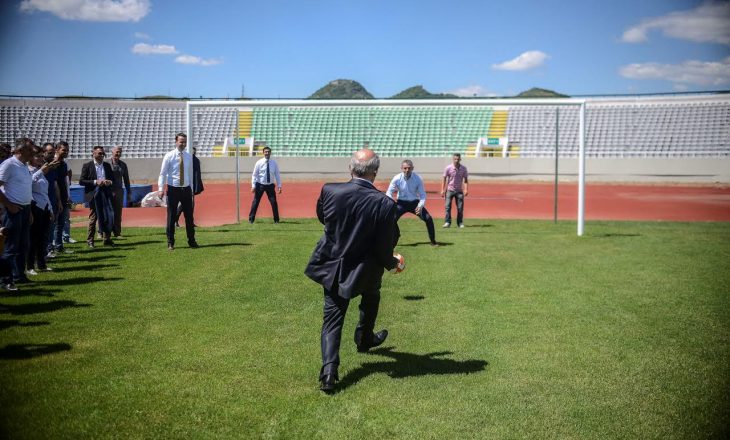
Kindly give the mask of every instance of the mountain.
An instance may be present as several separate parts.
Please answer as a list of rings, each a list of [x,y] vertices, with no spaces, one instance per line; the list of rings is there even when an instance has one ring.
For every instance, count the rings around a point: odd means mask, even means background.
[[[532,87],[531,89],[522,92],[515,97],[520,98],[565,98],[570,96],[561,94],[551,90]]]
[[[345,79],[338,79],[331,82],[318,90],[307,99],[374,99],[373,95],[368,92],[361,84],[356,81]]]
[[[435,94],[431,93],[425,89],[421,85],[417,85],[404,90],[397,94],[391,97],[391,99],[448,99],[459,98],[455,95],[449,94]]]

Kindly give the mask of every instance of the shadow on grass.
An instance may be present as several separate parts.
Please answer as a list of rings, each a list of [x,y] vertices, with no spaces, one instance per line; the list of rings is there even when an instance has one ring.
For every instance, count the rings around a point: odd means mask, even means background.
[[[13,327],[34,327],[46,325],[51,324],[47,321],[43,321],[23,322],[16,320],[0,320],[0,330],[2,330]]]
[[[61,289],[52,289],[37,287],[27,287],[23,286],[20,290],[14,291],[0,291],[0,297],[17,297],[32,296],[51,297],[55,297],[54,293],[61,292]]]
[[[431,375],[462,374],[468,374],[484,371],[489,362],[482,360],[472,360],[458,361],[442,357],[453,353],[449,351],[435,352],[422,355],[395,351],[391,346],[369,351],[369,354],[390,357],[393,361],[366,362],[343,377],[339,384],[338,389],[343,390],[357,383],[371,374],[384,373],[393,378],[400,378]]]
[[[52,281],[53,286],[69,286],[85,284],[103,281],[114,281],[123,280],[126,278],[118,277],[76,277],[72,278],[62,279]]]
[[[124,256],[118,255],[100,255],[96,257],[82,257],[76,258],[75,257],[74,262],[97,262],[103,260],[114,259],[118,259],[125,258]]]
[[[120,242],[115,241],[115,248],[132,248],[136,246],[151,244],[163,244],[167,242],[164,240],[148,240],[144,241]]]
[[[71,345],[66,343],[57,343],[53,344],[10,344],[1,349],[0,350],[0,359],[11,360],[16,360],[29,359],[45,355],[63,351],[67,351],[71,349]]]
[[[466,229],[467,228],[487,228],[494,227],[494,225],[492,224],[477,224],[473,225],[464,225]]]
[[[216,244],[199,244],[199,248],[218,247],[222,247],[241,246],[250,246],[253,244],[251,243],[218,243]],[[187,247],[188,246],[183,246],[183,248]],[[177,247],[176,245],[176,249],[178,249]]]
[[[588,236],[598,238],[604,238],[625,237],[640,237],[641,235],[642,234],[628,233],[606,233],[602,234],[588,234]]]
[[[402,297],[405,298],[403,299],[410,301],[416,301],[425,299],[425,296],[421,295],[407,295]]]
[[[432,244],[429,242],[416,242],[414,243],[401,244],[400,242],[397,246],[410,247],[414,247],[419,246],[426,245],[430,246]],[[442,246],[450,246],[454,244],[450,242],[440,242],[440,241],[436,243],[438,243],[439,247]]]
[[[68,308],[90,307],[92,304],[80,304],[74,301],[68,300],[57,300],[52,302],[42,303],[28,304],[14,305],[0,304],[0,313],[8,313],[12,315],[25,315],[51,312]]]
[[[117,267],[121,266],[117,264],[89,264],[85,265],[77,265],[66,268],[56,270],[59,272],[88,271],[106,268]]]

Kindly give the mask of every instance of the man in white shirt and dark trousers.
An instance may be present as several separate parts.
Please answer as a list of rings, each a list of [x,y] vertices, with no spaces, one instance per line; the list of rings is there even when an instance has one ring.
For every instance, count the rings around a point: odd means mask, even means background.
[[[426,194],[422,179],[417,174],[413,172],[414,166],[411,160],[404,160],[401,165],[402,172],[394,177],[391,181],[386,194],[393,200],[395,191],[398,195],[397,202],[397,220],[407,212],[413,213],[426,223],[429,239],[432,246],[439,246],[435,239],[435,231],[433,219],[425,208]]]
[[[249,222],[254,223],[257,210],[262,196],[265,192],[272,207],[274,223],[279,223],[279,218],[278,205],[276,200],[275,185],[278,193],[281,193],[282,188],[278,164],[271,157],[271,149],[265,146],[263,149],[264,158],[256,162],[252,175],[252,186],[251,191],[254,195],[249,216]]]
[[[167,185],[167,222],[166,231],[169,250],[174,250],[175,240],[175,224],[178,204],[181,205],[186,225],[186,230],[189,247],[194,248],[199,247],[195,239],[195,234],[193,212],[193,193],[191,184],[193,176],[193,163],[192,156],[186,151],[187,137],[185,133],[178,133],[175,138],[176,148],[164,156],[158,181],[158,189],[161,196],[165,195],[165,185]]]
[[[0,204],[4,205],[5,211],[3,221],[4,233],[6,237],[3,258],[10,263],[12,270],[12,277],[4,280],[5,289],[16,290],[14,283],[29,282],[24,270],[29,246],[31,217],[32,187],[32,177],[27,165],[28,161],[32,158],[35,144],[30,138],[21,138],[16,140],[12,155],[0,165]]]

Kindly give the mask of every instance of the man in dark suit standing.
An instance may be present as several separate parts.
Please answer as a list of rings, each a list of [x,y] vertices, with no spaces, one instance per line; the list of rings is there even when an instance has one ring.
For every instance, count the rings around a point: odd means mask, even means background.
[[[320,389],[327,393],[333,393],[338,379],[339,351],[342,328],[350,299],[361,295],[359,322],[355,332],[355,341],[358,351],[364,352],[383,343],[388,334],[387,329],[374,334],[374,328],[379,306],[381,281],[384,269],[394,271],[399,261],[392,254],[399,235],[396,219],[397,211],[395,202],[372,185],[379,167],[379,157],[371,149],[362,149],[353,154],[350,164],[352,178],[349,182],[324,184],[316,206],[318,220],[324,224],[324,234],[315,248],[305,271],[307,276],[324,287],[324,316],[321,334],[322,366],[320,373]]]
[[[111,165],[104,161],[105,153],[104,146],[94,146],[92,152],[93,160],[84,164],[80,175],[79,184],[85,187],[85,199],[88,203],[90,210],[87,239],[87,243],[90,248],[94,248],[94,240],[96,233],[97,223],[104,240],[104,245],[113,246],[111,235],[114,219],[112,200],[113,196],[111,188],[113,183],[113,173]]]
[[[110,163],[114,175],[112,190],[113,195],[114,219],[114,223],[112,232],[114,237],[121,237],[121,226],[124,203],[125,188],[129,207],[129,200],[131,200],[131,187],[127,165],[121,158],[123,152],[122,147],[117,145],[112,148],[112,157]]]

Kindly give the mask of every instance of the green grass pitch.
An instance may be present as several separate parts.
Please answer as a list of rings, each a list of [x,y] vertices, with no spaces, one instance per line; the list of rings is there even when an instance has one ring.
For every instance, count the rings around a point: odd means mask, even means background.
[[[730,223],[587,222],[585,237],[577,237],[572,222],[468,220],[466,229],[437,229],[440,248],[430,248],[423,222],[404,217],[398,251],[406,257],[407,270],[399,275],[385,274],[377,328],[391,331],[384,346],[368,354],[358,354],[352,341],[359,299],[351,303],[343,336],[340,392],[331,397],[318,392],[319,342],[322,308],[322,289],[303,275],[304,266],[323,229],[315,219],[198,229],[199,250],[185,248],[183,229],[178,230],[179,248],[169,253],[162,228],[129,228],[116,248],[72,246],[76,253],[59,257],[49,263],[57,271],[36,276],[37,284],[0,296],[0,438],[124,438],[438,439],[457,438],[656,439],[721,438],[728,433],[730,413]]]

